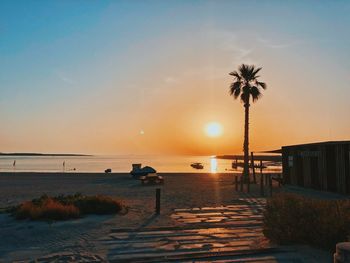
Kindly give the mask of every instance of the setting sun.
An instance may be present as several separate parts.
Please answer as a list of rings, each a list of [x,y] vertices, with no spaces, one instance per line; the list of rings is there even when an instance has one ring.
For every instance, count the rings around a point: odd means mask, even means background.
[[[222,133],[222,128],[221,124],[220,124],[216,122],[209,122],[205,127],[205,133],[210,137],[217,137],[221,135]]]

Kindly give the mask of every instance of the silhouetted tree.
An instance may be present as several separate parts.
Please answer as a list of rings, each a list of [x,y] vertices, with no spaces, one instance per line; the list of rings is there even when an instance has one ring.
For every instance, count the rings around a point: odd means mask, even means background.
[[[234,82],[230,86],[230,94],[236,99],[240,98],[241,102],[244,104],[245,112],[244,140],[243,148],[244,152],[244,164],[243,175],[246,180],[249,178],[249,113],[250,101],[256,102],[262,96],[261,89],[266,89],[266,83],[258,81],[259,76],[256,74],[263,68],[257,68],[253,65],[247,65],[243,64],[239,67],[238,71],[234,71],[228,74],[234,77]]]

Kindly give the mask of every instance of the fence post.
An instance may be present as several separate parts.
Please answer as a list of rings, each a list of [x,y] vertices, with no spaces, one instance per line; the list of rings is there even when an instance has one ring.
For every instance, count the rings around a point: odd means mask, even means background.
[[[238,177],[239,176],[235,175],[235,190],[238,191]]]
[[[257,183],[256,180],[255,166],[254,163],[254,155],[252,151],[251,154],[251,161],[253,176],[253,183],[255,184]]]
[[[272,196],[272,177],[270,174],[269,179],[269,185],[270,187],[269,186],[270,190],[270,196]]]
[[[160,213],[160,198],[161,190],[160,188],[156,188],[156,214],[159,215]]]

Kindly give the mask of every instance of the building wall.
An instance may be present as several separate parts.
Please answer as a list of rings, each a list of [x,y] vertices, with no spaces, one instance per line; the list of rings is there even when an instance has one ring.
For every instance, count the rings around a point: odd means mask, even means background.
[[[307,145],[287,147],[282,147],[282,156],[283,174],[287,184],[297,185],[320,190],[331,191],[346,194],[350,194],[350,148],[349,144],[319,144],[315,145]]]

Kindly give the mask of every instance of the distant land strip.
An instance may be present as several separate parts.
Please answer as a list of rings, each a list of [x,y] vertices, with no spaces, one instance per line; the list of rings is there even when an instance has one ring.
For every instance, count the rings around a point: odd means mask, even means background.
[[[54,154],[48,153],[50,154],[40,153],[1,153],[0,151],[0,156],[52,156],[63,157],[67,157],[72,156],[70,157],[77,156],[92,156],[94,155],[78,154]]]
[[[278,162],[282,161],[282,157],[281,156],[271,155],[255,155],[254,157],[255,161],[261,161],[259,160],[266,161],[273,161]],[[219,156],[214,156],[218,159],[235,160],[244,160],[244,156],[242,155],[217,155]],[[250,159],[250,156],[249,157]]]

